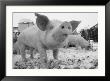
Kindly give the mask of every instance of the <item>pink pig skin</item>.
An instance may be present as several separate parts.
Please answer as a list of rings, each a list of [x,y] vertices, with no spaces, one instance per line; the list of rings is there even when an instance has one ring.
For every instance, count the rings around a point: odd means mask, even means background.
[[[64,42],[64,44],[63,45],[67,47],[69,46],[67,45],[75,45],[77,47],[86,48],[84,49],[89,49],[90,45],[90,43],[82,37],[79,35],[68,35],[68,36]]]
[[[37,25],[32,26],[34,27],[30,27],[26,29],[19,35],[18,40],[20,51],[20,52],[22,56],[23,61],[26,61],[25,52],[25,47],[27,46],[37,49],[40,54],[40,64],[41,62],[40,68],[44,69],[47,68],[48,68],[47,57],[46,50],[50,49],[53,50],[53,55],[56,60],[58,57],[58,49],[61,43],[64,42],[64,41],[70,33],[71,35],[72,33],[72,27],[70,22],[63,22],[55,20],[51,21],[46,16],[38,14],[35,13],[36,17],[37,16],[36,23]],[[78,26],[77,24],[76,28]]]

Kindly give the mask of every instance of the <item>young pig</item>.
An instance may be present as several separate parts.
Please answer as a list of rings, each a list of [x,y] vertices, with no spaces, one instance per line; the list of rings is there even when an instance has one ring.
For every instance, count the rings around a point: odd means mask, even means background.
[[[84,38],[79,35],[68,35],[67,39],[65,40],[63,44],[65,46],[63,47],[76,46],[76,48],[81,47],[81,48],[85,48],[85,49],[89,50],[91,47],[90,43],[84,39]]]
[[[48,17],[37,13],[35,13],[35,16],[37,16],[36,21],[36,25],[35,25],[32,27],[30,27],[22,31],[22,32],[19,36],[18,41],[20,48],[20,52],[22,56],[22,58],[25,62],[26,59],[25,54],[24,50],[25,52],[25,46],[27,46],[37,49],[40,55],[40,68],[48,68],[47,59],[47,58],[46,50],[50,49],[53,50],[53,56],[56,60],[57,59],[58,49],[61,43],[65,41],[65,40],[69,34],[72,34],[72,26],[71,26],[70,22],[64,21],[66,22],[62,22],[57,20],[49,20]],[[77,26],[74,26],[73,28],[75,29],[78,25],[80,23],[77,23]],[[78,20],[77,22],[79,22]]]
[[[19,42],[18,41],[14,43],[13,46],[13,54],[20,54],[20,49]],[[33,56],[33,54],[35,54],[37,50],[34,49],[34,48],[27,46],[25,46],[25,52],[26,54],[26,50],[31,53],[31,58],[35,58]]]
[[[14,55],[16,51],[16,54],[20,54],[19,46],[18,42],[15,42],[13,45],[13,53]]]

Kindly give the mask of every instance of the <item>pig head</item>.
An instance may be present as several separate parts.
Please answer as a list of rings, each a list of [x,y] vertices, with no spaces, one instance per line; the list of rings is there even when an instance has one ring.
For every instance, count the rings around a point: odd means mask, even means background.
[[[72,34],[72,29],[74,29],[78,26],[79,22],[77,25],[73,26],[72,26],[70,22],[64,21],[66,22],[62,22],[57,20],[50,20],[47,16],[36,13],[35,14],[36,18],[37,16],[36,21],[36,25],[35,25],[24,30],[22,32],[19,36],[18,39],[19,46],[21,55],[22,55],[22,59],[25,61],[26,60],[25,53],[25,46],[27,46],[37,49],[39,54],[40,54],[40,68],[48,68],[47,59],[47,57],[46,50],[50,49],[53,50],[53,56],[56,60],[58,56],[58,49],[61,43],[65,41],[65,40],[68,36],[68,35]]]

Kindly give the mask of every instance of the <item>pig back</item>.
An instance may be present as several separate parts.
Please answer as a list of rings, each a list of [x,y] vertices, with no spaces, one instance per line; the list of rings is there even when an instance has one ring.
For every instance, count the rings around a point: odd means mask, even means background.
[[[22,31],[23,32],[19,35],[18,40],[18,42],[21,44],[27,45],[27,46],[36,48],[39,42],[40,32],[38,31],[40,31],[38,27],[35,25],[33,26],[28,28]]]

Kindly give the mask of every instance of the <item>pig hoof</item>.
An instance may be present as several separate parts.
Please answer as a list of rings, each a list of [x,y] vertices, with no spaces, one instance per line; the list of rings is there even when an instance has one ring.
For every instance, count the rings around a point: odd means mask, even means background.
[[[35,58],[31,56],[30,59],[34,59]]]
[[[61,62],[61,60],[52,59],[48,62],[49,68],[50,69],[59,69],[60,68],[59,65]]]
[[[28,60],[26,58],[21,60],[24,62],[27,62]]]
[[[48,66],[46,65],[40,65],[40,69],[48,69]]]

